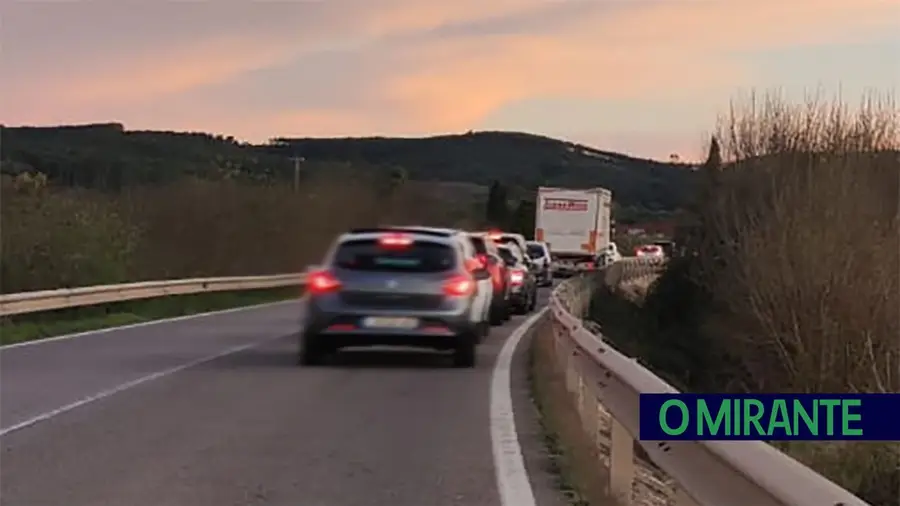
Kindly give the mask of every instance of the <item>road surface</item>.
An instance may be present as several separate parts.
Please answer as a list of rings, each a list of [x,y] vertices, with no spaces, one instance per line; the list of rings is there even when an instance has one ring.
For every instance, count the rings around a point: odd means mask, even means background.
[[[295,366],[295,333],[300,323],[295,302],[117,330],[23,346],[4,347],[0,353],[0,503],[4,506],[204,506],[255,505],[296,506],[559,506],[564,503],[546,470],[534,412],[527,391],[524,356],[530,336],[523,328],[529,317],[518,317],[494,331],[481,348],[475,370],[449,368],[447,358],[428,352],[353,351],[342,354],[333,364],[316,369]]]

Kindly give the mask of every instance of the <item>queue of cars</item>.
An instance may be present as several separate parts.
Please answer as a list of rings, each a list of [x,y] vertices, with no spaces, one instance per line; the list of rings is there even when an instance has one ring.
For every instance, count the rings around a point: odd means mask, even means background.
[[[499,232],[470,232],[444,228],[405,226],[389,226],[352,230],[337,237],[321,264],[310,268],[307,274],[305,329],[299,335],[298,360],[301,365],[316,365],[341,348],[364,346],[409,346],[451,351],[455,367],[471,368],[476,364],[476,346],[488,335],[491,326],[501,325],[514,314],[527,314],[537,307],[538,285],[546,282],[543,263],[533,261],[526,241],[522,235]]]

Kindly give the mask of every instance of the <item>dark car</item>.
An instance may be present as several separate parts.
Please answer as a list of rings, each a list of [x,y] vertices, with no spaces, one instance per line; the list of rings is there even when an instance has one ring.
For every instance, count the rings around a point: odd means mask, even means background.
[[[537,278],[526,262],[525,254],[514,244],[502,244],[497,246],[498,251],[509,270],[509,281],[511,288],[511,302],[513,311],[517,314],[526,314],[535,309],[537,302]]]
[[[491,277],[488,269],[471,267],[465,252],[471,249],[465,234],[457,231],[430,231],[426,229],[407,231],[369,229],[344,234],[337,239],[320,268],[312,269],[307,277],[305,328],[300,336],[299,357],[301,365],[319,364],[326,355],[343,347],[388,345],[421,347],[452,351],[455,367],[471,367],[475,366],[476,346],[482,334],[485,296],[479,293],[478,283]]]
[[[469,234],[469,238],[478,254],[479,258],[491,274],[491,279],[494,292],[490,309],[490,324],[495,325],[501,325],[510,318],[510,304],[511,288],[508,278],[508,268],[498,252],[496,244],[484,233],[473,232]]]

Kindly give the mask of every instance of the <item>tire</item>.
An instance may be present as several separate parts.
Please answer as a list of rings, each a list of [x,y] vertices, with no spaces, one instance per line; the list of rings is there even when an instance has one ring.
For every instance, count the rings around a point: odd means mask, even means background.
[[[322,365],[325,361],[328,350],[323,345],[317,335],[305,333],[301,335],[298,353],[298,365],[305,366],[315,366]]]
[[[536,309],[537,301],[537,291],[535,290],[532,294],[531,300],[529,308],[529,311],[533,311]]]
[[[460,336],[460,341],[454,350],[452,359],[454,368],[473,368],[476,363],[476,357],[477,353],[476,342],[472,335],[466,334],[468,335]]]
[[[505,320],[505,315],[501,305],[496,305],[491,308],[490,315],[490,326],[499,326],[503,324]]]
[[[526,302],[519,304],[515,305],[513,313],[517,315],[523,315],[527,314],[528,303],[526,300]]]

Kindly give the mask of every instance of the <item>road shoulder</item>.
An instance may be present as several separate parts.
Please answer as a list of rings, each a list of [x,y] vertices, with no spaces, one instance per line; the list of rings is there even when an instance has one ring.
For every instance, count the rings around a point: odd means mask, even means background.
[[[541,423],[540,414],[534,402],[530,379],[531,364],[530,360],[532,348],[537,331],[541,328],[545,320],[543,317],[528,330],[517,348],[513,358],[511,381],[511,393],[514,409],[515,422],[525,466],[531,483],[535,500],[537,506],[568,506],[573,503],[566,497],[560,482],[560,477],[556,470],[557,464],[548,451],[546,443],[547,435]]]

